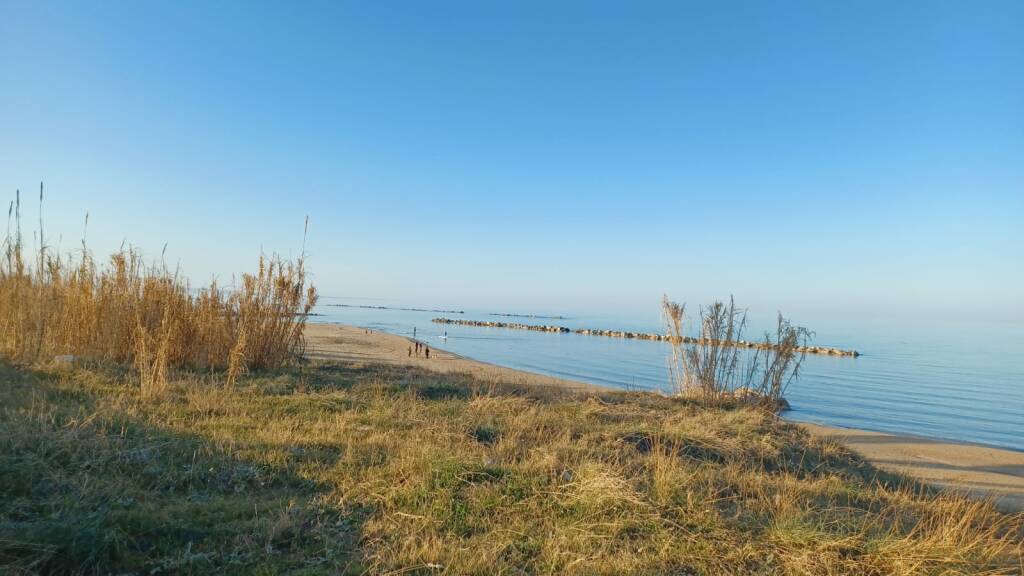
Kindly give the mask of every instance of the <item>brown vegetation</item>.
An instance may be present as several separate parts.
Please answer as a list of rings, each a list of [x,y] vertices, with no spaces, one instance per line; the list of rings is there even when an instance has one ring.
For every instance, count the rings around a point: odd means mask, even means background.
[[[146,264],[139,250],[123,247],[104,264],[96,262],[83,242],[80,253],[63,255],[50,251],[42,240],[32,262],[28,261],[20,227],[20,197],[10,204],[8,229],[0,263],[0,355],[26,364],[70,356],[135,365],[142,388],[148,393],[157,393],[166,385],[167,369],[228,370],[231,383],[245,368],[277,368],[302,351],[302,328],[318,294],[307,283],[303,257],[293,263],[261,256],[257,273],[243,275],[238,289],[224,290],[214,282],[194,293],[178,271],[172,271],[162,262]],[[44,238],[41,223],[38,238]]]
[[[999,514],[990,504],[936,491],[876,470],[835,443],[815,438],[759,409],[641,393],[573,394],[561,387],[534,387],[359,361],[345,364],[308,364],[272,373],[242,375],[235,387],[223,387],[222,377],[173,372],[166,393],[151,401],[121,379],[116,368],[15,369],[0,367],[0,573],[169,574],[511,574],[875,575],[1016,574],[1021,569],[1024,516]]]
[[[730,298],[729,303],[716,302],[699,310],[699,336],[695,338],[685,336],[684,330],[687,319],[685,305],[670,301],[666,296],[663,300],[663,311],[672,346],[672,358],[670,362],[670,375],[676,392],[681,395],[696,396],[710,404],[733,399],[779,408],[784,406],[783,393],[787,385],[798,377],[807,342],[814,335],[808,329],[796,326],[779,314],[777,321],[776,334],[765,333],[763,343],[749,351],[740,346],[746,326],[746,313],[736,307],[734,300]]]

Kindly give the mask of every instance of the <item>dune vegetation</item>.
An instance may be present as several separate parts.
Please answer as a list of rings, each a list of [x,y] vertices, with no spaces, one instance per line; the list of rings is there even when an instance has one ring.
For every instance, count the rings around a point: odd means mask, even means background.
[[[45,245],[42,220],[35,237],[41,240],[34,254],[27,253],[21,229],[20,195],[10,204],[8,229],[0,258],[0,355],[24,363],[44,361],[57,356],[135,365],[144,394],[156,394],[165,386],[167,369],[226,370],[229,383],[245,370],[277,368],[301,355],[303,325],[318,296],[307,280],[303,257],[292,263],[275,257],[259,257],[257,273],[242,275],[240,283],[225,290],[215,282],[194,292],[178,270],[171,270],[162,259],[147,264],[139,250],[123,247],[105,262],[96,262],[83,239],[80,252],[59,255]]]
[[[317,296],[306,280],[302,262],[266,261],[231,292],[212,286],[196,292],[163,265],[144,265],[138,253],[127,249],[100,266],[85,252],[71,259],[40,250],[34,263],[25,261],[19,232],[9,235],[0,276],[0,555],[0,573],[13,574],[744,574],[1014,574],[1024,568],[1024,516],[1001,514],[989,503],[940,492],[873,468],[837,444],[813,437],[760,406],[721,395],[711,404],[698,397],[536,387],[371,363],[315,362],[301,359],[304,321]]]
[[[766,332],[759,343],[747,342],[744,338],[747,322],[746,311],[737,307],[732,297],[727,303],[720,301],[701,307],[693,320],[697,326],[697,337],[686,337],[684,326],[691,320],[686,314],[686,305],[672,301],[666,295],[661,305],[672,353],[669,365],[669,379],[676,394],[695,399],[708,407],[724,401],[737,402],[778,411],[788,406],[783,395],[787,386],[798,378],[813,332],[806,328],[797,326],[779,313],[775,333]]]
[[[234,387],[226,386],[223,376],[173,370],[161,396],[144,396],[131,369],[105,365],[4,367],[0,376],[0,573],[597,574],[1015,574],[1021,570],[1024,518],[998,513],[990,504],[932,490],[874,469],[838,445],[814,438],[763,410],[722,404],[712,408],[687,399],[626,392],[584,396],[549,388],[523,388],[407,368],[311,364],[242,376]]]

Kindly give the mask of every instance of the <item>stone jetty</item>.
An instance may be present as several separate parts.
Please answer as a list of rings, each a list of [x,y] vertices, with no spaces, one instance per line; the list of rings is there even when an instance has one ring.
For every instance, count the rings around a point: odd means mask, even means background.
[[[612,337],[643,340],[664,341],[668,342],[673,340],[672,335],[662,334],[582,328],[572,329],[568,327],[555,325],[546,325],[455,319],[440,317],[431,320],[435,323],[479,327],[483,327],[528,330],[553,333],[574,333],[584,335]],[[857,357],[861,354],[854,350],[846,350],[828,347],[808,346],[797,348],[798,352],[823,355]],[[754,349],[766,349],[773,348],[774,344],[739,340],[729,344],[733,346]],[[683,337],[683,343],[700,344],[708,343],[701,339],[690,337]]]
[[[361,305],[334,303],[329,303],[324,306],[351,308],[355,308],[379,310],[388,310],[407,311],[440,313],[453,314],[464,314],[464,311],[456,310],[444,310],[434,309],[412,308],[394,307],[384,306]]]
[[[504,313],[490,313],[491,316],[508,317],[519,318],[550,319],[563,320],[566,318],[563,316],[548,316],[536,314],[526,314]]]

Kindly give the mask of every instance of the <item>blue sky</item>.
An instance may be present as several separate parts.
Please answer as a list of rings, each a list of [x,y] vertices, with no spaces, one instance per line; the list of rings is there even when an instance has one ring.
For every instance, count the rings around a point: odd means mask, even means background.
[[[90,212],[89,245],[105,253],[126,240],[156,257],[162,248],[198,282],[251,269],[259,251],[297,254],[305,216],[310,214],[309,261],[323,294],[380,297],[411,304],[497,307],[533,311],[651,309],[663,293],[695,303],[731,293],[750,308],[816,316],[1002,317],[1024,322],[1024,3],[1018,2],[617,2],[44,3],[0,0],[0,185],[7,198],[45,182],[47,241],[70,249],[80,241],[84,213]]]

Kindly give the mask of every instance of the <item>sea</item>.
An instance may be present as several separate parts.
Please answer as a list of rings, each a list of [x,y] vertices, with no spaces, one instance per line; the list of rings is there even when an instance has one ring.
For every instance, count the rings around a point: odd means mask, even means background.
[[[960,441],[1024,451],[1024,325],[1001,323],[921,323],[847,320],[816,324],[813,344],[860,351],[859,357],[806,355],[798,379],[787,387],[785,396],[792,408],[782,414],[787,419],[836,426]],[[361,298],[324,298],[311,321],[350,324],[408,337],[413,335],[433,347],[485,362],[613,388],[671,393],[668,363],[672,350],[665,342],[502,328],[462,326],[432,322],[436,318],[557,325],[571,327],[666,333],[656,309],[646,316],[605,314],[557,314],[563,318],[500,316],[512,313],[530,315],[533,311],[485,310],[436,311],[411,305]],[[762,333],[753,326],[747,333],[750,341]]]

